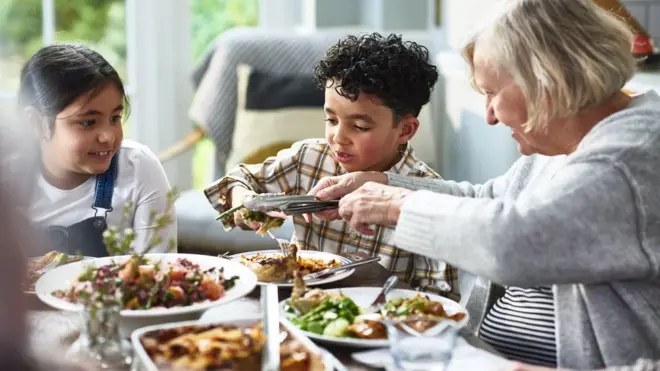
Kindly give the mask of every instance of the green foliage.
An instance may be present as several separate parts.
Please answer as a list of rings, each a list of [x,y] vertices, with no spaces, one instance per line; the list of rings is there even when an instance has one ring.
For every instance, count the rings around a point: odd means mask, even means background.
[[[103,55],[118,71],[122,77],[126,79],[126,23],[125,0],[56,0],[56,41],[81,42]],[[0,0],[0,89],[15,89],[18,85],[18,78],[22,64],[42,46],[42,15],[41,0]],[[258,0],[179,0],[189,1],[191,13],[191,47],[193,60],[197,61],[217,36],[230,28],[242,26],[256,26],[258,22]],[[200,146],[193,162],[195,178],[195,187],[200,188],[206,184],[205,174],[208,170],[214,149],[211,141],[206,140]]]
[[[43,23],[42,16],[41,0],[1,0],[5,3],[0,12],[0,30],[5,46],[4,52],[22,55],[24,58],[34,53],[41,45],[41,36]],[[64,40],[71,39],[84,40],[93,44],[101,40],[106,32],[108,21],[108,11],[113,4],[119,4],[123,6],[123,0],[67,0],[56,2],[57,32],[65,36]]]
[[[124,65],[126,54],[125,15],[124,0],[57,0],[56,8],[57,41],[71,41],[82,42],[96,49],[112,63]],[[227,29],[238,26],[256,26],[258,18],[258,0],[191,0],[191,25],[193,57],[197,59],[214,38]],[[20,55],[24,60],[41,47],[42,27],[42,15],[41,0],[0,0],[0,42],[4,56]]]
[[[175,202],[179,197],[179,193],[177,189],[171,189],[167,195],[167,203],[165,211],[159,215],[156,209],[151,209],[148,224],[146,225],[153,226],[149,231],[149,236],[147,239],[147,245],[144,251],[140,256],[149,252],[160,245],[164,242],[160,232],[168,227],[175,222],[173,209]],[[103,241],[110,256],[125,255],[135,254],[134,250],[132,245],[136,236],[135,232],[132,227],[120,232],[116,226],[109,226],[103,233]],[[132,220],[134,217],[134,204],[130,201],[124,205],[122,213],[122,221],[119,223],[123,225],[125,220]],[[176,245],[176,240],[172,239],[168,241],[168,252],[172,251]]]
[[[213,41],[216,37],[224,31],[234,27],[243,26],[256,26],[258,22],[258,0],[193,0],[191,3],[191,26],[193,57],[195,61],[202,55],[204,51]]]

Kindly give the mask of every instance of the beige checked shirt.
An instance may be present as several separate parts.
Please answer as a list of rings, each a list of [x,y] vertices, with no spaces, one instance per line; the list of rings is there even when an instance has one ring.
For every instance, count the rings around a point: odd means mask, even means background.
[[[340,220],[327,222],[314,219],[309,225],[302,216],[293,216],[294,232],[293,241],[302,249],[323,251],[337,254],[359,252],[381,257],[380,264],[417,289],[437,293],[455,300],[460,298],[458,288],[456,269],[446,263],[407,252],[394,246],[394,228],[378,226],[373,236],[362,235],[352,229],[347,222]],[[243,186],[258,193],[284,193],[294,195],[304,195],[322,178],[347,173],[331,154],[331,150],[324,139],[310,139],[295,143],[291,148],[281,151],[277,156],[268,158],[263,164],[240,165],[225,176],[207,187],[204,192],[215,209],[219,212],[227,211],[231,203],[230,190],[236,186]],[[438,174],[414,156],[412,148],[408,145],[400,161],[388,171],[408,176],[431,178],[441,178]],[[231,217],[226,228],[234,227]]]

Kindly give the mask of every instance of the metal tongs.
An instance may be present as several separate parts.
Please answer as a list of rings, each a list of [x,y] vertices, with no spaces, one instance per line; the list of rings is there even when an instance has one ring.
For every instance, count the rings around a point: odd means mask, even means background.
[[[257,195],[245,201],[240,205],[234,207],[220,214],[216,219],[222,219],[232,214],[242,208],[257,212],[280,212],[287,215],[296,215],[330,210],[338,208],[339,200],[334,200],[324,201],[316,199],[315,196],[307,195],[288,195],[267,193]]]
[[[303,195],[295,195],[291,196],[285,195],[278,195],[262,194],[254,197],[244,202],[243,206],[250,210],[263,212],[278,211],[288,215],[311,213],[338,208],[339,200],[322,201],[315,198],[315,196]]]

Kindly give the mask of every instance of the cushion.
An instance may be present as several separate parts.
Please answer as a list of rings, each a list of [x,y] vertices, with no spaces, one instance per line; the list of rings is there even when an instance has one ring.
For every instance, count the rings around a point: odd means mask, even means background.
[[[270,156],[274,156],[278,151],[288,148],[295,142],[303,139],[324,137],[324,92],[316,86],[312,74],[279,74],[257,70],[247,65],[239,65],[237,69],[238,86],[236,118],[232,141],[232,148],[226,165],[227,171],[241,163],[260,163]]]
[[[261,163],[268,157],[276,155],[278,151],[289,148],[296,141],[313,138],[321,138],[325,136],[324,114],[323,110],[324,100],[324,92],[316,86],[312,74],[281,74],[257,70],[250,66],[244,64],[237,66],[237,78],[238,82],[236,118],[232,141],[232,149],[226,164],[226,172],[241,163]],[[418,117],[420,124],[418,131],[411,141],[417,157],[432,167],[436,166],[437,150],[435,145],[437,134],[433,126],[431,107],[430,103],[423,107]]]

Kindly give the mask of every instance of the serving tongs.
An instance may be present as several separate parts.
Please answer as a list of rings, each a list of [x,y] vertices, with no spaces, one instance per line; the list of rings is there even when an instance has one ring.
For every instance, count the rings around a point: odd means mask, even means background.
[[[271,194],[259,194],[243,202],[243,203],[226,211],[219,215],[216,219],[222,219],[242,208],[257,212],[280,212],[287,215],[296,215],[310,213],[314,213],[338,208],[339,200],[330,200],[324,201],[316,199],[315,196],[307,195],[293,195]]]
[[[305,195],[274,195],[266,194],[264,195],[258,195],[244,202],[243,206],[250,210],[263,212],[278,211],[288,215],[292,215],[316,212],[338,208],[339,200],[322,201],[315,198],[315,196]]]

